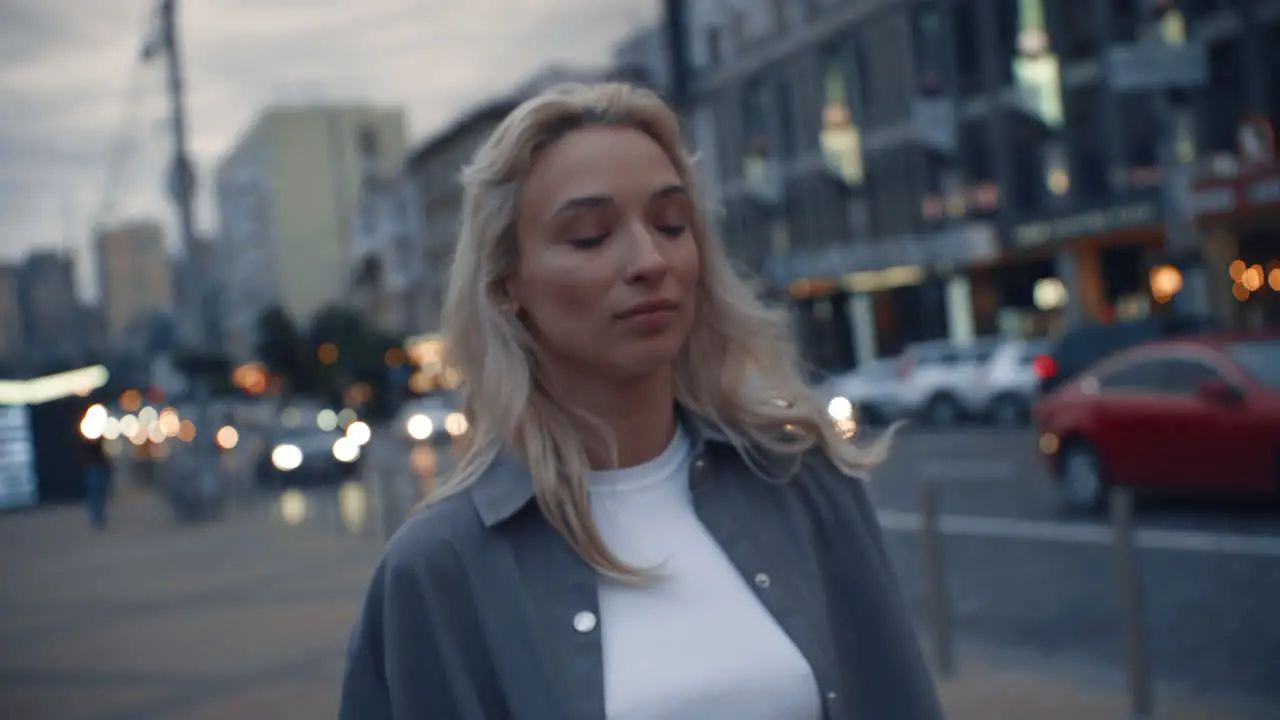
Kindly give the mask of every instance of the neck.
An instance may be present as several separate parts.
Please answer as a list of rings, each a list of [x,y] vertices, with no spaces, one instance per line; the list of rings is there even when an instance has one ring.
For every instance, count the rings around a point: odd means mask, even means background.
[[[617,451],[617,467],[628,467],[640,464],[659,456],[666,448],[675,432],[674,384],[671,372],[667,370],[650,376],[621,382],[573,377],[554,383],[557,393],[564,402],[604,422],[614,435]],[[614,465],[606,447],[589,445],[586,449],[592,469],[612,469]]]

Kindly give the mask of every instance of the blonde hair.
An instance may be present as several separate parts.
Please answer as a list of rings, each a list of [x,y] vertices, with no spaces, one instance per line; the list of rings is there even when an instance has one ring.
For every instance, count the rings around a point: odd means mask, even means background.
[[[674,365],[676,401],[685,409],[721,429],[750,463],[753,450],[761,449],[796,457],[818,447],[839,469],[850,475],[866,470],[883,456],[884,445],[866,451],[844,441],[803,381],[784,315],[768,310],[732,266],[698,202],[692,160],[683,150],[677,116],[652,91],[620,83],[588,84],[558,85],[522,103],[496,128],[461,174],[464,191],[462,224],[444,303],[443,326],[449,363],[463,372],[462,410],[470,421],[463,455],[452,477],[428,502],[461,491],[477,480],[506,447],[516,452],[529,467],[536,501],[545,517],[585,561],[599,571],[617,577],[633,577],[641,571],[619,560],[606,546],[591,519],[585,476],[590,468],[581,433],[583,413],[549,394],[536,375],[532,339],[515,315],[503,311],[503,282],[518,268],[515,223],[520,186],[543,149],[577,128],[603,125],[629,127],[645,133],[665,151],[699,210],[692,226],[701,265],[692,330]]]

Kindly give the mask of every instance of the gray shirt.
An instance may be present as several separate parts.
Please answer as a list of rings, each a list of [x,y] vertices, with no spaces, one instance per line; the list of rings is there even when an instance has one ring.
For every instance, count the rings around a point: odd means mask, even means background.
[[[508,454],[495,463],[470,489],[433,505],[406,523],[390,542],[374,576],[352,635],[339,714],[345,720],[598,720],[606,718],[598,578],[542,517],[534,501],[528,469]],[[685,415],[693,450],[689,484],[693,505],[700,520],[807,661],[829,720],[941,720],[942,714],[889,564],[871,505],[860,482],[842,474],[820,453],[805,455],[795,476],[785,480],[796,460],[753,449],[751,465],[716,427]]]

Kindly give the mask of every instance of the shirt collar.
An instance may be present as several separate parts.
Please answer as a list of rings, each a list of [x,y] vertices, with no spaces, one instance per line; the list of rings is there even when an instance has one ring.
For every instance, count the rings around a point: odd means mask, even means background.
[[[490,528],[501,524],[515,515],[534,500],[532,478],[526,462],[510,449],[504,449],[468,491],[473,503],[485,525]],[[701,454],[708,443],[725,444],[730,442],[725,432],[714,424],[678,406],[676,416],[689,436],[695,455]]]

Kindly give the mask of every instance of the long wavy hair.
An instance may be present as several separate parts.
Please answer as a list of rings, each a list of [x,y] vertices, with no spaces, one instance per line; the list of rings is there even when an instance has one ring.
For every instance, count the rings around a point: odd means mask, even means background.
[[[476,481],[505,449],[515,452],[529,467],[536,501],[545,517],[587,563],[609,576],[631,578],[647,573],[622,561],[607,548],[591,518],[585,476],[589,469],[582,411],[551,395],[540,380],[534,340],[516,315],[504,310],[504,281],[517,270],[518,250],[515,226],[521,186],[542,151],[568,133],[588,126],[623,126],[644,132],[666,153],[698,209],[691,229],[701,258],[692,331],[674,363],[676,401],[687,411],[720,428],[749,462],[763,451],[796,459],[816,447],[849,476],[860,474],[884,456],[883,443],[866,450],[844,440],[804,382],[784,314],[769,310],[736,271],[707,222],[705,208],[699,203],[692,158],[684,151],[677,117],[659,97],[647,89],[619,83],[589,84],[558,85],[520,104],[492,133],[460,175],[464,188],[462,223],[447,289],[442,318],[448,363],[462,372],[462,410],[469,420],[461,460],[451,477],[428,502],[461,491]]]

